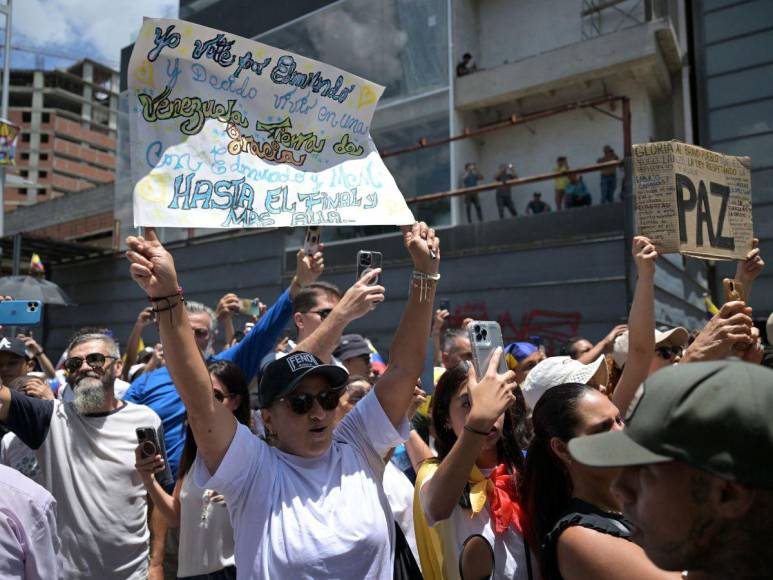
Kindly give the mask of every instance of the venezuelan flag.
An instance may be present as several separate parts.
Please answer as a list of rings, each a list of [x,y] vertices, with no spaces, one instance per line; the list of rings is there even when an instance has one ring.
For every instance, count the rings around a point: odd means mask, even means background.
[[[706,317],[710,320],[714,316],[719,313],[719,309],[717,307],[712,301],[708,294],[704,294],[704,302],[706,310]]]
[[[386,369],[386,362],[374,346],[370,339],[366,338],[365,339],[371,351],[370,358],[371,366],[374,372],[379,375],[383,374]]]
[[[45,274],[45,269],[43,264],[39,255],[33,252],[30,264],[29,271],[30,274]]]

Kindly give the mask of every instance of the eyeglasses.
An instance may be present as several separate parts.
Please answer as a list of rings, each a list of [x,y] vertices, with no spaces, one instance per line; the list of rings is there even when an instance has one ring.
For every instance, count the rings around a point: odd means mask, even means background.
[[[343,386],[335,389],[328,389],[316,395],[302,393],[278,399],[280,401],[286,401],[293,412],[299,415],[304,415],[308,413],[313,406],[315,398],[323,409],[329,411],[335,409],[338,405],[341,396],[345,389]]]
[[[663,359],[668,360],[674,357],[680,357],[683,353],[683,348],[679,346],[662,346],[655,349],[656,353]]]
[[[205,328],[194,328],[193,331],[196,337],[203,338],[209,336],[210,333],[209,329]]]
[[[226,399],[230,398],[232,396],[228,394],[224,394],[223,392],[215,390],[214,392],[213,390],[213,395],[216,400],[220,402],[222,402]]]
[[[92,353],[83,357],[71,357],[65,360],[64,365],[64,369],[69,373],[75,373],[81,368],[84,361],[93,369],[102,369],[105,365],[106,359],[111,359],[116,360],[116,357],[100,354],[102,353]]]
[[[323,322],[332,311],[333,310],[329,308],[327,309],[323,309],[315,311],[313,310],[308,312],[311,314],[317,314]]]

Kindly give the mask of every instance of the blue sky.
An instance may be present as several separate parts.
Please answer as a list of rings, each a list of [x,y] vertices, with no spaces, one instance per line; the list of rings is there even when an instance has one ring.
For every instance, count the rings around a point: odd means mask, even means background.
[[[177,18],[179,0],[13,0],[12,45],[65,55],[78,59],[87,57],[118,69],[121,49],[132,42],[142,23],[143,16]],[[17,68],[36,68],[36,57],[32,53],[13,50],[12,55],[12,67]],[[45,68],[65,67],[75,61],[45,55]]]

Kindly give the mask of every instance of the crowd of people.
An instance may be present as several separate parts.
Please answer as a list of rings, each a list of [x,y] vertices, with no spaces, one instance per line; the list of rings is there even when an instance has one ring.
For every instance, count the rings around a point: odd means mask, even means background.
[[[547,353],[537,340],[502,345],[486,360],[476,360],[475,320],[451,329],[448,309],[436,307],[435,293],[441,278],[441,244],[435,231],[422,222],[403,229],[403,241],[412,265],[408,296],[387,357],[383,359],[366,336],[346,332],[350,324],[377,309],[391,291],[379,283],[380,268],[367,272],[345,291],[324,280],[324,248],[310,256],[299,250],[293,281],[270,308],[257,301],[254,316],[243,329],[233,324],[243,301],[230,292],[213,308],[186,299],[172,258],[151,229],[127,240],[131,275],[148,298],[122,353],[109,328],[89,327],[76,332],[56,365],[30,334],[0,338],[0,462],[0,578],[80,579],[243,578],[472,578],[561,579],[760,578],[770,576],[773,561],[762,539],[773,531],[773,478],[764,458],[773,452],[773,377],[770,357],[745,301],[727,301],[702,329],[656,327],[654,286],[657,250],[647,238],[635,237],[632,249],[637,279],[629,317],[595,344],[580,336],[568,340],[560,354]],[[735,274],[749,293],[764,264],[756,243]],[[157,324],[161,343],[145,348],[140,340],[149,324]],[[513,179],[513,166],[503,165],[496,179]],[[224,328],[225,347],[216,353],[218,327]],[[429,360],[434,367],[433,381],[421,380]],[[502,208],[515,213],[502,192]]]
[[[585,183],[582,175],[571,170],[566,156],[559,156],[553,172],[557,174],[554,180],[556,211],[592,205],[592,195]],[[496,187],[495,196],[499,219],[505,219],[505,209],[511,218],[518,215],[512,197],[512,185],[507,182],[518,178],[512,163],[501,164],[493,179],[501,184]],[[600,169],[600,204],[615,203],[615,195],[618,190],[618,172],[615,164]],[[465,165],[460,181],[460,186],[464,188],[475,188],[485,180],[474,161]],[[484,221],[478,192],[464,194],[465,209],[468,223],[473,223],[471,210],[474,208],[479,222]],[[525,209],[525,215],[534,215],[551,211],[551,206],[542,200],[542,192],[535,192]],[[603,149],[603,156],[597,159],[597,163],[607,163],[620,160],[612,147],[606,144]]]

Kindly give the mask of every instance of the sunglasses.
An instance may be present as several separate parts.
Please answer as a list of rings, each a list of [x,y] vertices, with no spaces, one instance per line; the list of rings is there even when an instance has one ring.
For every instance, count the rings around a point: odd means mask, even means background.
[[[208,336],[209,336],[210,332],[209,329],[203,328],[196,328],[192,330],[197,338],[198,337],[202,338]]]
[[[676,346],[670,346],[672,347],[665,346],[655,348],[656,353],[662,358],[667,360],[673,357],[681,356],[683,353],[682,347]]]
[[[308,312],[310,313],[319,315],[320,319],[323,321],[327,318],[332,311],[332,309],[321,309],[323,310],[313,311],[314,310]]]
[[[81,368],[84,361],[93,369],[100,369],[104,368],[107,359],[116,359],[116,357],[100,354],[102,353],[91,353],[85,357],[71,357],[65,360],[64,365],[64,369],[69,373],[75,373]]]
[[[345,386],[333,389],[328,389],[316,395],[302,393],[278,399],[280,401],[286,401],[293,412],[299,415],[304,415],[308,413],[313,406],[315,398],[322,408],[327,411],[334,410],[338,405],[341,396],[345,389]]]
[[[226,399],[230,398],[232,396],[219,391],[213,391],[213,395],[216,400],[220,402],[222,402]]]

